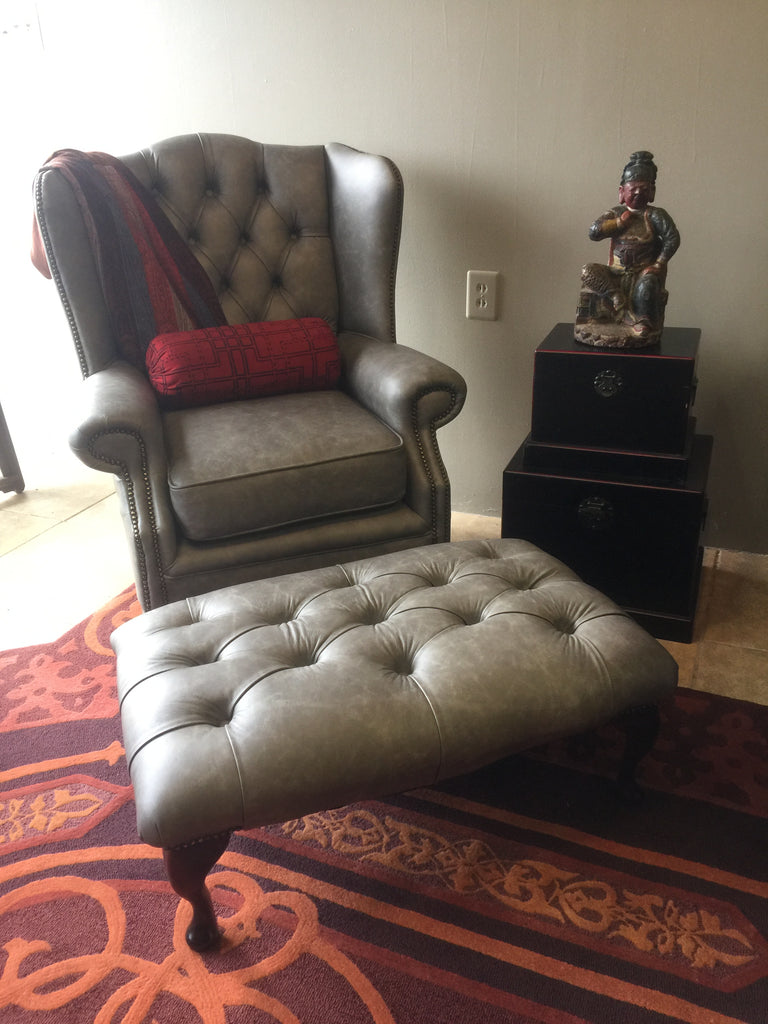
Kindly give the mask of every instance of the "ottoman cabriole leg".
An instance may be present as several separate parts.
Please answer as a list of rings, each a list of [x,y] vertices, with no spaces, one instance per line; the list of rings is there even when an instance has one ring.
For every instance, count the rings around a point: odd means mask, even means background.
[[[191,844],[163,850],[164,860],[169,881],[176,894],[191,904],[193,911],[193,917],[186,934],[187,945],[196,952],[203,952],[219,944],[220,934],[209,890],[206,885],[206,876],[226,849],[232,832],[226,832]]]
[[[623,802],[638,805],[643,799],[643,792],[635,778],[636,771],[641,761],[653,748],[656,742],[660,728],[660,713],[657,705],[643,705],[628,710],[616,721],[625,733],[625,746],[615,785],[616,793]]]

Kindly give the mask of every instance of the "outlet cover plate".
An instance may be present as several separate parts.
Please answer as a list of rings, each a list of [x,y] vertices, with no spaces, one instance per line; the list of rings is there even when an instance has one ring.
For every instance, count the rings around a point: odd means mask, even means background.
[[[498,271],[481,271],[469,270],[467,274],[466,299],[466,315],[467,319],[495,320],[497,316]]]

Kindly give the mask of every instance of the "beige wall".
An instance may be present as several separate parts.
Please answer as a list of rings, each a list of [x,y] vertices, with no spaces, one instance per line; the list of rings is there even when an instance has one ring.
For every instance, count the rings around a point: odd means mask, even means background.
[[[657,202],[674,216],[684,241],[670,268],[667,324],[702,328],[697,415],[700,430],[715,434],[707,541],[725,547],[768,552],[767,328],[768,215],[768,4],[760,0],[362,0],[76,0],[40,0],[43,46],[31,46],[24,65],[28,80],[10,117],[24,165],[19,172],[25,188],[36,163],[59,145],[124,153],[156,139],[191,130],[230,131],[268,142],[315,143],[337,140],[392,156],[406,181],[406,212],[398,291],[399,340],[439,356],[459,368],[470,383],[467,409],[441,434],[457,510],[499,514],[502,469],[529,429],[533,351],[555,322],[573,320],[581,264],[603,252],[587,239],[587,225],[614,200],[619,172],[633,149],[651,149],[660,168]],[[494,324],[464,319],[464,278],[469,268],[498,270],[503,278],[501,316]],[[16,287],[32,289],[39,305],[43,293],[25,278]]]

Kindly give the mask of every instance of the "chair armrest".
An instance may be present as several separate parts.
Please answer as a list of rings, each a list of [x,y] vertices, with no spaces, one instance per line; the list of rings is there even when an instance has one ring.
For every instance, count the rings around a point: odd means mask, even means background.
[[[339,339],[342,362],[342,376],[346,390],[362,404],[403,436],[420,431],[434,431],[454,419],[462,408],[467,390],[466,382],[458,372],[442,362],[411,348],[360,335],[342,334]]]
[[[344,334],[339,336],[343,385],[348,393],[402,436],[408,460],[407,503],[430,525],[435,541],[448,540],[450,527],[450,490],[448,477],[440,453],[436,435],[437,430],[457,416],[465,400],[467,388],[464,378],[449,366],[425,354],[401,345],[360,335]]]
[[[70,434],[70,447],[80,460],[94,469],[115,474],[119,481],[118,488],[127,529],[134,539],[133,557],[140,569],[144,561],[143,551],[155,548],[163,565],[172,564],[176,554],[176,534],[167,481],[167,465],[162,421],[155,393],[147,378],[127,363],[118,361],[86,378],[83,383],[84,407],[81,423]]]
[[[127,363],[119,361],[89,376],[83,383],[84,405],[82,421],[72,432],[69,440],[70,446],[81,461],[95,469],[122,476],[126,468],[132,477],[140,475],[146,462],[156,462],[158,455],[162,461],[160,468],[164,470],[164,446],[162,428],[156,396],[147,378]]]

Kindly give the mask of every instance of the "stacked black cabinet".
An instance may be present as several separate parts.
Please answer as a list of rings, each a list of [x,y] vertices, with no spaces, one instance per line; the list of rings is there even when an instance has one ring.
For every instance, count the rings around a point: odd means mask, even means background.
[[[711,436],[697,434],[691,412],[696,390],[696,359],[701,331],[689,328],[665,328],[659,345],[648,349],[624,350],[593,348],[574,341],[572,324],[558,324],[535,352],[531,433],[506,467],[503,477],[502,536],[525,538],[564,561],[587,582],[607,594],[658,638],[691,642],[703,552],[701,535],[707,507],[706,484],[712,447]]]

